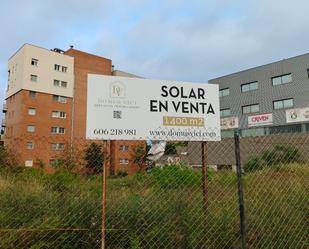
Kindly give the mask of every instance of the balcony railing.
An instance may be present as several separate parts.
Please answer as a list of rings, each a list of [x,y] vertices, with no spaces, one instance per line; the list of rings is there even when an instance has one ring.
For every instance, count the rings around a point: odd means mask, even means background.
[[[3,108],[2,109],[3,113],[7,112],[7,105],[5,101],[3,104]]]
[[[6,125],[6,119],[4,118],[2,118],[2,127],[5,127]]]

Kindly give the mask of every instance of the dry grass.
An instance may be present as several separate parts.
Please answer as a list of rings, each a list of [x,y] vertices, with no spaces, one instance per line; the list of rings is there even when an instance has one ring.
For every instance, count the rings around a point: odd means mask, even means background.
[[[231,248],[239,248],[239,221],[236,174],[230,171],[212,172],[209,176],[209,185],[207,201],[207,212],[203,208],[203,195],[201,189],[201,173],[186,168],[170,167],[162,170],[158,169],[149,174],[139,174],[124,178],[108,179],[107,214],[107,243],[110,248]],[[29,170],[13,174],[1,173],[0,178],[0,248],[10,249],[17,248],[74,248],[100,248],[101,186],[101,177],[82,178],[74,174],[62,172],[52,175],[47,175],[40,171]],[[254,172],[244,176],[245,203],[247,231],[247,248],[306,248],[308,244],[307,219],[308,210],[309,165],[290,164],[277,168]]]

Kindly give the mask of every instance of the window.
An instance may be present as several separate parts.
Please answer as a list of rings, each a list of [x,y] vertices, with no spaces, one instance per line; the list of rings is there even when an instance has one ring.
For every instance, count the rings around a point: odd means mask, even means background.
[[[54,70],[57,71],[66,73],[68,68],[66,66],[62,66],[57,64],[54,64]]]
[[[56,71],[60,71],[61,66],[57,64],[54,64],[54,70]]]
[[[52,111],[52,117],[57,118],[66,118],[66,113],[65,112],[57,111]]]
[[[64,145],[65,147],[64,143],[51,143],[50,146],[51,150],[64,150]]]
[[[129,160],[127,159],[121,159],[119,160],[120,164],[129,164]]]
[[[276,126],[270,127],[270,134],[274,134],[287,133],[300,133],[302,131],[301,124],[294,124],[296,125],[292,125]]]
[[[241,131],[241,135],[244,137],[248,137],[263,136],[265,135],[265,129],[263,128],[252,128],[248,129],[244,129]]]
[[[272,78],[272,85],[275,86],[285,84],[292,82],[292,75],[290,74],[287,74],[278,76]]]
[[[230,137],[234,137],[234,130],[221,130],[221,137],[223,138]]]
[[[65,132],[65,128],[61,127],[51,127],[51,133],[54,134],[64,134]]]
[[[8,70],[8,81],[10,81],[10,78],[11,72],[12,71]]]
[[[33,58],[31,60],[31,65],[36,66],[38,66],[38,60]]]
[[[28,115],[34,116],[35,114],[36,116],[36,109],[34,108],[28,108]]]
[[[30,132],[35,132],[35,126],[33,125],[28,125],[27,127],[27,131]]]
[[[38,76],[36,75],[32,75],[31,73],[30,80],[33,82],[37,82]]]
[[[28,141],[26,145],[26,148],[29,149],[29,150],[34,148],[34,145],[32,141]]]
[[[241,92],[246,92],[256,90],[258,89],[258,82],[257,81],[253,82],[244,84],[241,85]]]
[[[54,86],[59,87],[60,85],[60,81],[58,80],[54,80]]]
[[[128,145],[120,145],[119,149],[121,150],[119,151],[128,151],[129,147]]]
[[[29,97],[31,98],[35,98],[36,96],[36,92],[34,91],[29,91]]]
[[[229,88],[223,88],[225,89],[221,89],[219,92],[219,95],[220,97],[227,96],[230,94]]]
[[[307,75],[309,79],[309,69],[307,69]]]
[[[283,109],[290,108],[294,106],[292,97],[291,99],[287,99],[281,100],[273,101],[273,107],[275,110],[279,109]]]
[[[65,73],[67,72],[67,67],[63,66],[62,67],[62,72],[66,72]]]
[[[33,160],[26,160],[25,162],[25,166],[28,167],[32,167],[33,165]]]
[[[65,88],[67,87],[67,82],[66,81],[54,80],[54,86],[58,87],[62,86],[60,87]]]
[[[66,103],[66,97],[61,96],[57,95],[53,95],[53,99],[54,101],[62,103]]]
[[[242,109],[243,114],[254,113],[260,112],[259,111],[259,104],[255,104],[251,105],[243,106]]]
[[[67,82],[63,81],[61,81],[61,86],[62,88],[66,88],[67,86]]]
[[[220,112],[220,117],[225,117],[231,115],[231,113],[230,109],[221,109]]]
[[[59,117],[58,113],[60,112],[57,111],[52,111],[52,117],[57,118]]]

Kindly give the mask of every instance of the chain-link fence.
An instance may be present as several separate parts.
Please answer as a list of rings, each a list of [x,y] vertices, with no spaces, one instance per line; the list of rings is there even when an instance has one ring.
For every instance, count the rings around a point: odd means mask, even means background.
[[[309,151],[309,133],[294,134],[225,138],[218,142],[152,142],[106,141],[64,140],[48,137],[33,138],[6,139],[6,146],[0,148],[0,249],[27,248],[35,249],[46,248],[155,248],[308,248],[308,229]]]

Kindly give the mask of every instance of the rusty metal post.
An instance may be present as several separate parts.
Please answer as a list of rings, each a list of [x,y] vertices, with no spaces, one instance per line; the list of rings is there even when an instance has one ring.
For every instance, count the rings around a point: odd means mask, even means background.
[[[242,177],[241,161],[240,154],[240,138],[239,131],[235,130],[234,134],[235,154],[237,170],[237,177],[238,197],[239,205],[240,225],[240,229],[241,249],[245,249],[246,247],[246,235],[245,218],[245,214],[244,195]]]
[[[207,168],[207,143],[203,141],[201,145],[202,163],[202,180],[203,198],[203,206],[205,217],[206,218],[208,207],[208,185]]]
[[[106,160],[108,155],[107,150],[107,143],[108,143],[105,139],[103,142],[103,146],[104,158],[102,168],[102,204],[101,231],[101,249],[105,249],[106,247],[106,223],[105,225],[106,217],[106,187],[107,169],[107,160]]]

